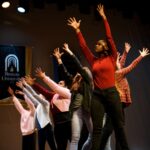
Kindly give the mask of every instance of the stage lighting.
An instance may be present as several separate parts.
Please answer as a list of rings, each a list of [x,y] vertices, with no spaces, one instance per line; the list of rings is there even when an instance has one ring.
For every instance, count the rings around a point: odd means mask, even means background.
[[[0,1],[1,3],[2,8],[8,8],[10,5],[10,1],[8,0],[2,0]]]
[[[21,13],[28,13],[29,11],[29,0],[19,0],[19,4],[17,8],[17,11]]]

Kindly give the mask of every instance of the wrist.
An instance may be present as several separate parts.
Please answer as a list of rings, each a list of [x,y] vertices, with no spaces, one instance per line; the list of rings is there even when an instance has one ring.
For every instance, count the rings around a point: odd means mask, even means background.
[[[80,28],[77,28],[75,29],[76,33],[80,32]]]
[[[42,75],[41,77],[42,81],[44,79],[46,75]]]
[[[58,60],[57,58],[58,64],[62,64],[62,61],[60,57]]]
[[[101,15],[101,16],[105,21],[107,19],[105,15]]]

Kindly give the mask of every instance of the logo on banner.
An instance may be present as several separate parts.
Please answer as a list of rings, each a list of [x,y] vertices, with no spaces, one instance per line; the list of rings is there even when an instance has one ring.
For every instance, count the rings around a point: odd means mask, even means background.
[[[7,91],[8,87],[10,86],[15,89],[16,89],[16,81],[18,81],[21,77],[25,76],[25,67],[26,61],[25,63],[26,53],[26,48],[24,46],[20,46],[4,45],[0,45],[0,99],[2,99],[9,96],[9,93]]]
[[[5,72],[3,77],[2,75],[2,80],[13,81],[14,81],[18,80],[20,76],[19,71],[19,62],[18,57],[14,54],[10,54],[6,56],[5,59]]]

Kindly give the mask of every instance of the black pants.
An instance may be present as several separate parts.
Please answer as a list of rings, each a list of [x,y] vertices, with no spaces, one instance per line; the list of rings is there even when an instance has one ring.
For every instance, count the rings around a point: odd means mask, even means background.
[[[116,138],[120,144],[121,150],[129,150],[128,144],[127,142],[125,133],[124,128],[124,122],[122,110],[119,94],[115,87],[104,90],[97,89],[95,93],[92,100],[94,103],[98,103],[96,104],[100,106],[97,106],[94,104],[96,106],[91,106],[94,107],[90,110],[92,110],[91,114],[92,112],[93,130],[93,138],[94,136],[93,143],[94,141],[93,145],[97,145],[92,147],[92,150],[101,150],[99,149],[104,150],[103,147],[100,147],[101,139],[101,132],[103,119],[104,111],[102,106],[99,105],[103,105],[106,112],[111,119],[112,123],[115,133]],[[98,139],[95,138],[97,137]],[[95,114],[96,112],[96,116]],[[99,141],[99,145],[98,143]],[[98,118],[99,117],[101,118]]]
[[[93,128],[92,143],[92,150],[99,150],[100,147],[101,135],[103,123],[104,109],[102,102],[100,97],[102,96],[98,93],[100,92],[94,91],[93,94],[91,104],[91,115],[93,124]]]
[[[53,129],[51,125],[50,126],[50,122],[49,124],[45,126],[45,127],[39,130],[38,131],[38,140],[39,150],[45,150],[45,146],[46,142],[47,141],[49,145],[51,150],[57,150],[54,138]]]
[[[34,133],[27,135],[22,136],[22,150],[36,150],[36,134],[34,131]]]
[[[102,131],[102,135],[101,142],[100,150],[103,149],[105,149],[105,147],[109,138],[111,135],[114,129],[113,126],[111,119],[107,113],[106,117],[106,121],[104,127]],[[118,150],[121,150],[120,142],[118,140],[116,136],[116,143],[115,147],[117,147],[114,149]],[[124,124],[125,122],[125,115],[124,111],[125,107],[126,107],[124,103],[122,103],[122,109]]]
[[[54,126],[54,133],[57,145],[57,149],[60,150],[66,150],[67,148],[68,141],[71,141],[71,121],[67,121],[67,122],[56,124]]]

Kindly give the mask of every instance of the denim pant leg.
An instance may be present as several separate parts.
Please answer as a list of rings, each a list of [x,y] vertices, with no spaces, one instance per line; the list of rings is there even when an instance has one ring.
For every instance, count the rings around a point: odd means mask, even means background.
[[[81,108],[77,109],[77,110],[73,112],[72,121],[71,125],[72,123],[72,136],[70,146],[70,148],[68,149],[73,150],[77,150],[78,148],[78,144],[80,137],[80,135],[83,123],[82,114],[82,108]]]
[[[103,105],[101,101],[101,96],[97,93],[94,92],[93,95],[91,103],[91,115],[93,124],[93,128],[92,143],[92,150],[98,150],[100,149],[101,135],[102,127],[103,123],[104,109]]]
[[[108,116],[110,116],[114,129],[116,138],[120,144],[121,148],[121,150],[129,150],[128,144],[127,141],[125,132],[124,127],[124,120],[122,110],[122,108],[119,95],[118,90],[117,92],[116,88],[111,88],[113,89],[107,90],[104,92],[105,100],[105,106]]]
[[[90,113],[83,110],[82,111],[83,115],[83,119],[85,122],[88,132],[88,137],[84,144],[83,143],[82,150],[90,150],[92,146],[92,139],[93,125],[91,115]]]

